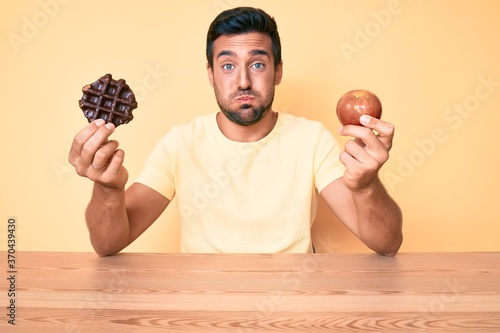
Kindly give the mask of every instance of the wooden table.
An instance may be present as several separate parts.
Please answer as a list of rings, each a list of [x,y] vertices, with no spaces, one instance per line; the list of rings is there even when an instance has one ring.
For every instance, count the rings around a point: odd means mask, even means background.
[[[277,255],[149,254],[124,254],[101,258],[92,253],[17,252],[15,283],[15,298],[7,297],[7,292],[11,287],[7,270],[1,280],[1,310],[0,332],[64,332],[68,333],[91,332],[236,332],[240,333],[293,331],[298,332],[355,332],[366,331],[391,332],[500,332],[500,253],[435,253],[419,254],[401,253],[392,259],[373,254],[281,254]],[[9,303],[13,298],[15,303],[15,326],[8,324]]]

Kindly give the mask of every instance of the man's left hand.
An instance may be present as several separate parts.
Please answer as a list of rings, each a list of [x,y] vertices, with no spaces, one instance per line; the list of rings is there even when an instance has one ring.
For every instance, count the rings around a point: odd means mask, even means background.
[[[343,126],[339,131],[340,135],[353,137],[354,139],[346,142],[344,150],[340,155],[340,161],[345,165],[347,169],[343,176],[346,186],[352,191],[359,191],[369,186],[371,182],[377,178],[379,170],[389,157],[389,152],[391,148],[395,129],[393,124],[365,115],[364,115],[359,118],[362,126],[350,125]]]

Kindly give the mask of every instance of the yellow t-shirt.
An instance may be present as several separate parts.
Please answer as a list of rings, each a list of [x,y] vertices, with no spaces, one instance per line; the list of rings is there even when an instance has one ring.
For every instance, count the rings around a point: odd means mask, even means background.
[[[281,112],[274,128],[265,138],[255,142],[235,142],[225,137],[217,126],[216,113],[207,115],[198,117],[187,124],[174,127],[156,146],[149,157],[137,181],[155,190],[170,200],[176,197],[181,229],[181,251],[191,253],[272,253],[287,252],[302,253],[311,252],[311,226],[316,213],[318,194],[325,186],[343,175],[345,169],[339,160],[340,147],[333,136],[321,123]]]

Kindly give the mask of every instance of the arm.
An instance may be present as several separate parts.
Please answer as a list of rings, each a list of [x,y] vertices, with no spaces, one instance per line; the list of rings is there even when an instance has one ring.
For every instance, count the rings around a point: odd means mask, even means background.
[[[142,234],[145,230],[151,226],[169,204],[169,200],[154,190],[140,183],[133,183],[126,191],[109,189],[95,182],[92,196],[85,213],[86,221],[90,236],[90,240],[94,249],[99,256],[104,256],[116,254],[129,245]]]
[[[344,224],[362,241],[370,248],[378,253],[389,256],[394,256],[400,248],[402,241],[402,213],[396,202],[392,199],[383,186],[378,176],[378,171],[388,158],[394,132],[393,125],[371,117],[361,117],[368,121],[362,122],[364,126],[344,126],[341,130],[340,134],[355,137],[355,139],[346,143],[345,149],[340,155],[340,161],[347,167],[343,177],[332,182],[321,191],[322,196],[329,207]],[[376,131],[380,134],[375,134],[372,130]]]
[[[97,254],[103,256],[117,253],[130,244],[152,224],[169,204],[169,200],[157,192],[139,183],[135,183],[125,192],[124,188],[128,178],[128,171],[123,167],[124,152],[118,148],[118,142],[107,139],[115,129],[112,124],[106,124],[101,120],[95,120],[75,136],[69,155],[69,160],[79,175],[94,181],[93,193],[85,214],[91,242]]]

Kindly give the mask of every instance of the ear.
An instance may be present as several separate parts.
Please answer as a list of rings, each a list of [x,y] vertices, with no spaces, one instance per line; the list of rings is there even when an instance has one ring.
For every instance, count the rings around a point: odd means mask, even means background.
[[[214,85],[214,80],[213,71],[209,63],[207,61],[207,73],[210,85],[213,87]]]
[[[275,85],[279,85],[281,83],[283,72],[283,61],[280,61],[280,62],[277,66],[275,70]]]

